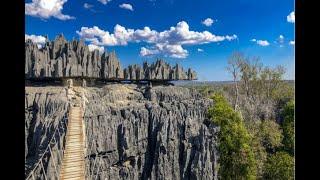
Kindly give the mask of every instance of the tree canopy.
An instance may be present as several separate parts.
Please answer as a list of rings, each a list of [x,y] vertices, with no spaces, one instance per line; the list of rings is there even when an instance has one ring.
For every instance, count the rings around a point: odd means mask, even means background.
[[[214,100],[215,104],[212,108],[209,109],[209,114],[213,122],[214,123],[220,126],[219,139],[219,148],[220,158],[219,160],[220,164],[219,177],[226,179],[256,179],[256,164],[253,151],[250,145],[251,138],[252,138],[245,128],[243,121],[237,112],[236,113],[221,94],[214,94],[211,98]]]

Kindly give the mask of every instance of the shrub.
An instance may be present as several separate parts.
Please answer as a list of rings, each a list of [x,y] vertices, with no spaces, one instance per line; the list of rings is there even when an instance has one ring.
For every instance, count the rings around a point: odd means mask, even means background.
[[[246,123],[246,128],[247,126],[248,131],[252,136],[251,146],[254,152],[256,161],[257,171],[257,177],[258,179],[262,179],[265,171],[265,167],[264,167],[266,162],[268,153],[272,153],[279,149],[282,145],[282,132],[280,126],[274,121],[270,120],[267,120],[263,121],[251,121]]]
[[[283,152],[278,152],[274,154],[269,157],[265,166],[265,179],[269,179],[286,180],[290,180],[294,179],[294,158],[291,156],[286,152],[282,151]]]
[[[295,137],[294,132],[294,101],[292,100],[287,103],[282,112],[283,118],[284,119],[282,125],[283,132],[284,138],[283,137],[284,150],[285,150],[292,155],[294,154],[294,141]]]
[[[220,155],[219,162],[220,164],[219,177],[223,179],[256,179],[256,172],[257,174],[256,163],[254,153],[250,144],[252,138],[245,127],[243,121],[238,113],[234,111],[225,98],[220,94],[215,93],[211,98],[213,99],[215,103],[214,106],[209,109],[209,114],[213,122],[219,126],[220,126],[220,131],[218,136],[219,142],[219,151]]]
[[[274,121],[270,120],[266,120],[260,123],[260,133],[261,141],[264,146],[267,150],[272,150],[273,152],[276,148],[281,146],[283,144],[281,143],[283,138],[282,131],[280,128],[279,124],[278,124]]]

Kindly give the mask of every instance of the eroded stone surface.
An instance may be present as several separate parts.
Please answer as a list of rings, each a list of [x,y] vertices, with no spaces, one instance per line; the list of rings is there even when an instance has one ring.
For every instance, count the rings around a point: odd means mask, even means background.
[[[202,98],[198,92],[186,88],[171,86],[155,86],[151,88],[145,86],[115,84],[102,87],[86,87],[86,96],[85,121],[87,142],[89,146],[87,152],[87,167],[95,177],[99,168],[98,179],[180,179],[217,179],[217,151],[216,136],[217,128],[210,123],[206,123],[207,119],[206,113],[209,106],[214,105],[210,99]],[[40,90],[36,88],[26,88],[26,136],[30,140],[26,141],[26,154],[30,154],[32,150],[35,154],[40,149],[34,148],[41,142],[45,142],[52,130],[47,125],[37,125],[31,126],[31,122],[39,124],[46,119],[47,124],[53,124],[62,117],[66,110],[66,100],[65,91],[62,87],[59,93],[51,88],[44,88]],[[49,166],[48,172],[53,177],[53,167]],[[38,128],[38,134],[32,133]],[[54,120],[47,117],[53,117],[55,113]],[[96,163],[95,169],[92,167]]]
[[[197,79],[195,71],[190,70],[184,71],[182,67],[177,64],[173,67],[172,67],[167,63],[160,59],[150,65],[147,63],[143,63],[143,66],[137,65],[130,65],[122,70],[121,64],[114,51],[109,53],[105,52],[101,54],[98,50],[90,52],[88,46],[82,41],[73,40],[69,42],[65,39],[63,35],[59,35],[52,41],[47,41],[43,47],[40,50],[37,45],[30,40],[27,40],[25,44],[25,74],[26,78],[35,78],[54,77],[58,78],[65,77],[88,77],[93,78],[135,80],[192,80]]]
[[[149,89],[145,87],[139,88],[134,85],[113,85],[102,89],[94,88],[88,88],[88,102],[85,114],[88,141],[90,149],[87,151],[92,173],[96,174],[98,168],[92,169],[97,153],[99,158],[97,160],[101,166],[98,175],[99,179],[216,179],[217,160],[216,139],[216,128],[211,125],[206,126],[204,122],[206,119],[206,110],[212,103],[212,101],[201,97],[198,93],[185,88],[175,87],[166,87],[160,86]],[[153,94],[153,101],[151,98]]]
[[[48,173],[48,177],[54,177],[55,174],[54,169],[54,165],[53,161],[57,164],[59,156],[62,152],[63,139],[65,135],[64,129],[66,128],[63,117],[67,115],[69,104],[66,93],[66,89],[61,87],[26,87],[25,92],[26,92],[25,97],[25,170],[26,174],[29,174],[31,169],[33,169],[36,164],[39,160],[41,156],[45,151],[48,146],[49,141],[53,138],[54,131],[59,127],[59,131],[61,134],[61,136],[55,136],[56,145],[51,148],[54,158],[50,158],[49,153],[45,153],[45,158],[43,158],[43,163],[46,168],[46,172]],[[45,177],[38,177],[39,173],[38,171],[34,173],[36,179]],[[56,135],[59,133],[55,133]]]

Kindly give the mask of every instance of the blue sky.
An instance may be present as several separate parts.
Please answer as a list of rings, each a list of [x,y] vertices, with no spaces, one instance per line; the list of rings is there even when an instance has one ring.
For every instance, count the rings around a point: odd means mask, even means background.
[[[135,63],[142,64],[143,60],[153,61],[158,57],[163,58],[170,63],[179,63],[186,67],[191,67],[197,71],[199,80],[230,80],[231,78],[226,71],[227,60],[233,51],[240,51],[249,56],[259,56],[264,65],[273,67],[277,65],[282,65],[288,70],[284,79],[294,79],[294,17],[288,17],[290,13],[294,11],[294,0],[259,0],[196,0],[84,0],[28,0],[26,4],[26,36],[33,39],[41,44],[42,40],[41,36],[48,35],[50,40],[54,39],[57,34],[63,33],[67,39],[82,38],[94,48],[102,47],[107,51],[115,50],[123,66]],[[117,25],[117,33],[115,27]]]

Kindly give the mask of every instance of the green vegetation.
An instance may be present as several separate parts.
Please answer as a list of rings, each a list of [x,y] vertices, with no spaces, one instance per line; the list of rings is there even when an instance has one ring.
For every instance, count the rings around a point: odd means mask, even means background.
[[[291,154],[292,155],[294,155],[294,116],[294,102],[295,101],[291,100],[285,106],[282,112],[283,120],[283,121],[282,125],[284,138],[283,137],[284,150]]]
[[[256,164],[253,151],[250,145],[251,137],[244,125],[243,121],[240,117],[238,113],[233,110],[223,96],[219,94],[214,94],[212,97],[216,105],[209,110],[209,114],[212,118],[213,122],[220,126],[219,140],[220,164],[220,169],[219,174],[220,178],[227,179],[256,179]]]
[[[233,79],[233,83],[217,84],[208,84],[190,87],[198,89],[203,96],[210,97],[215,101],[214,106],[209,109],[209,114],[214,124],[220,126],[219,139],[220,164],[219,177],[222,179],[293,179],[294,173],[294,87],[292,82],[282,80],[285,69],[280,66],[273,68],[268,67],[259,62],[259,58],[249,58],[240,53],[234,53],[229,59],[227,69]]]
[[[257,164],[257,179],[263,179],[263,178],[265,171],[265,166],[267,159],[268,155],[272,154],[272,153],[276,152],[276,150],[282,147],[282,137],[283,137],[280,125],[273,121],[268,120],[266,121],[257,121],[248,123],[247,127],[248,131],[252,136],[253,137],[252,139],[251,146],[253,149],[255,156],[255,157]]]
[[[270,152],[274,152],[278,147],[282,146],[282,137],[283,139],[282,131],[280,128],[279,124],[278,124],[274,121],[270,120],[267,120],[260,122],[260,126],[258,128],[259,132],[255,133],[256,136],[265,148]]]
[[[266,162],[265,174],[264,178],[267,179],[287,180],[291,180],[294,179],[294,158],[287,153],[285,152],[277,152],[269,157],[267,163]]]

